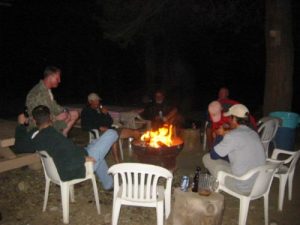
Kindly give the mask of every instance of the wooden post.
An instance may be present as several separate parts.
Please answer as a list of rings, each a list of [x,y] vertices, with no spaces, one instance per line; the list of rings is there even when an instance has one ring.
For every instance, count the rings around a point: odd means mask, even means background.
[[[183,150],[186,151],[197,151],[201,149],[200,136],[200,130],[198,129],[184,129],[182,133],[182,138],[184,142],[184,146]]]

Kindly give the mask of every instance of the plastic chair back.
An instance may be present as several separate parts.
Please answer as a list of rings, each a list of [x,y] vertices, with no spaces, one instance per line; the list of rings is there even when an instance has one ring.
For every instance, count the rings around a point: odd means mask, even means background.
[[[93,129],[89,131],[89,143],[90,143],[94,140],[99,138],[100,136],[99,130],[97,129]]]
[[[52,157],[45,151],[38,151],[43,165],[46,182],[43,209],[43,211],[47,211],[46,210],[48,199],[50,185],[50,181],[57,184],[61,186],[61,197],[63,216],[63,222],[68,225],[69,221],[69,198],[70,196],[73,203],[75,201],[74,194],[74,184],[82,182],[88,179],[91,179],[93,186],[94,196],[98,214],[100,214],[100,206],[97,186],[94,174],[92,168],[92,162],[86,162],[85,164],[87,172],[84,178],[75,179],[68,181],[63,182],[60,178],[55,164]]]
[[[262,196],[269,191],[275,172],[276,172],[279,165],[278,163],[271,163],[254,169],[252,170],[257,171],[257,176],[251,192],[250,194],[251,198],[258,198]]]
[[[114,187],[116,192],[119,187],[123,188],[121,198],[128,201],[137,202],[153,202],[157,201],[157,185],[160,177],[168,179],[172,179],[173,175],[167,169],[157,166],[147,164],[135,163],[121,163],[113,166],[109,169],[109,173],[112,173],[114,176]]]
[[[49,178],[51,180],[57,183],[61,182],[60,176],[59,175],[55,164],[51,156],[45,151],[41,151],[37,152],[39,153],[42,163],[44,170],[45,176]]]
[[[266,155],[268,158],[268,150],[270,142],[274,139],[280,123],[280,119],[276,118],[269,117],[265,117],[261,119],[258,124],[260,124],[258,130],[259,136],[260,134],[261,141],[265,150]]]

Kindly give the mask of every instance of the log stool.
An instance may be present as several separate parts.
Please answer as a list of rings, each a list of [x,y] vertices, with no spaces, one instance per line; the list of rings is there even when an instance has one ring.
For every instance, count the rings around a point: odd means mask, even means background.
[[[224,197],[222,194],[215,192],[208,196],[202,196],[197,193],[191,192],[191,190],[184,192],[179,189],[181,188],[175,188],[174,194],[175,200],[174,206],[172,211],[173,225],[187,225],[185,224],[193,225],[221,225],[222,221],[224,205]]]
[[[182,133],[182,138],[184,141],[184,146],[183,150],[186,151],[195,151],[200,150],[201,146],[200,139],[200,130],[198,129],[184,129]]]

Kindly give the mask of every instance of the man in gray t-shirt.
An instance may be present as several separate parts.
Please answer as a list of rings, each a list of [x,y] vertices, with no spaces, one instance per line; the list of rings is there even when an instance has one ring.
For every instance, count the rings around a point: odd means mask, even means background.
[[[224,136],[223,140],[210,151],[210,154],[206,154],[203,158],[204,165],[213,176],[217,176],[218,171],[222,170],[237,176],[242,176],[249,170],[265,164],[266,159],[263,147],[258,134],[253,130],[247,126],[249,111],[243,104],[238,104],[231,107],[228,112],[223,115],[230,116],[230,126],[231,130],[226,134]],[[241,192],[249,192],[253,184],[255,177],[254,177],[246,181],[240,182],[227,179],[226,182],[231,188]],[[229,162],[223,159],[228,155]]]

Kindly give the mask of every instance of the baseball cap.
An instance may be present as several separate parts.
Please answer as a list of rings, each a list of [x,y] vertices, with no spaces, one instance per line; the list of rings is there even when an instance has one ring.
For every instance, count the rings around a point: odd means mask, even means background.
[[[88,101],[101,100],[102,100],[99,96],[98,94],[94,93],[90,93],[88,96]]]
[[[246,118],[248,115],[249,111],[247,107],[245,105],[241,104],[236,104],[232,106],[231,106],[228,111],[229,112],[224,113],[224,116],[235,116],[241,118]]]
[[[217,101],[213,101],[209,104],[208,109],[208,110],[212,120],[212,122],[216,122],[220,121],[222,114],[222,108],[221,104]]]

